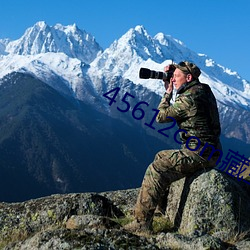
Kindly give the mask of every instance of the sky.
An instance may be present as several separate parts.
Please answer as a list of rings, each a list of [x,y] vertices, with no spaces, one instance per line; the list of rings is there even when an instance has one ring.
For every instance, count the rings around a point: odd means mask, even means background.
[[[20,38],[28,27],[32,26],[39,21],[45,21],[48,25],[52,26],[58,23],[65,25],[70,25],[76,23],[78,27],[92,34],[103,49],[109,47],[113,41],[118,39],[130,29],[138,25],[143,25],[151,37],[160,32],[173,37],[181,41],[190,49],[198,53],[206,54],[217,63],[234,71],[238,72],[240,76],[249,81],[250,81],[250,64],[248,60],[250,57],[250,0],[244,0],[142,0],[35,0],[0,0],[0,39],[5,38],[9,38],[13,40]]]

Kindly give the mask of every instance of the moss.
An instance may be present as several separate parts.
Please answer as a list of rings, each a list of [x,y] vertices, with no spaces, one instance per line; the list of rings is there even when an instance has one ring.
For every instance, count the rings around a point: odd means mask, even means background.
[[[155,218],[154,216],[153,225],[152,224],[154,233],[167,232],[173,231],[174,227],[172,223],[167,218],[163,216],[156,216]]]
[[[122,226],[124,226],[129,223],[133,221],[133,217],[129,216],[127,216],[119,218],[111,219]]]
[[[52,210],[48,210],[47,213],[48,217],[52,219],[52,220],[56,220],[56,215]]]
[[[39,215],[40,214],[36,213],[31,215],[31,219],[33,222],[37,220],[39,216]]]

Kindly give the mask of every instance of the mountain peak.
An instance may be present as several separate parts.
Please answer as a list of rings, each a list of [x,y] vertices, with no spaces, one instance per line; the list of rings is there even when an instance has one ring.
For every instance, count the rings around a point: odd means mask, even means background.
[[[133,29],[139,33],[148,35],[146,30],[143,25],[138,25]]]
[[[128,30],[128,32],[123,35],[122,38],[126,38],[130,40],[133,39],[137,39],[135,38],[140,37],[142,38],[151,40],[152,39],[149,35],[144,27],[145,26],[139,25],[138,25],[134,28],[132,28]]]
[[[6,47],[6,52],[10,54],[27,55],[34,55],[42,53],[53,52],[60,52],[64,53],[68,56],[73,58],[77,58],[82,61],[89,64],[96,56],[102,49],[91,34],[89,34],[83,30],[79,29],[76,24],[65,26],[58,24],[54,26],[50,26],[43,21],[38,21],[34,26],[27,29],[22,37],[19,39],[8,43]]]
[[[168,46],[171,44],[175,44],[175,46],[177,46],[186,47],[184,43],[183,42],[179,40],[174,38],[170,35],[163,34],[162,32],[159,33],[154,36],[155,41],[156,40],[158,40],[161,45]]]
[[[73,25],[69,25],[65,26],[59,23],[58,23],[54,26],[52,27],[56,30],[59,30],[63,32],[66,32],[77,33],[75,32],[84,33],[85,35],[86,31],[82,30],[81,31],[75,23]]]
[[[34,27],[41,27],[39,28],[43,29],[48,26],[46,22],[44,21],[37,21],[39,22],[35,23]]]

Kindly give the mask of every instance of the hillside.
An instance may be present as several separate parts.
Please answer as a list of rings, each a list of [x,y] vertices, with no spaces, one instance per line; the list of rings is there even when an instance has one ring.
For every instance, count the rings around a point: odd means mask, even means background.
[[[81,102],[63,95],[39,80],[28,74],[14,73],[5,77],[0,88],[0,150],[1,154],[0,161],[1,170],[0,181],[0,188],[5,191],[0,194],[0,201],[17,201],[57,193],[88,191],[100,191],[139,186],[146,166],[152,159],[156,150],[165,147],[163,143],[155,138],[149,137],[142,131],[138,134],[138,130],[99,112]]]

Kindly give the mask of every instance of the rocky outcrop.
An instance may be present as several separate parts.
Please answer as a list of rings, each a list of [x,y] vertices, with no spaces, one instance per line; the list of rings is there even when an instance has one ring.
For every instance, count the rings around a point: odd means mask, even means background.
[[[250,186],[232,177],[225,173],[218,172],[217,170],[212,170],[205,173],[199,172],[191,178],[182,179],[176,182],[171,185],[168,197],[168,207],[167,205],[166,213],[170,220],[179,230],[179,232],[185,235],[203,235],[207,233],[220,238],[223,240],[228,240],[234,236],[250,229],[250,219],[249,215],[250,207]]]
[[[151,235],[140,235],[132,234],[124,230],[122,226],[131,219],[131,215],[139,189],[123,190],[96,194],[92,193],[56,195],[19,203],[0,203],[0,249],[123,249],[250,249],[249,237],[250,221],[248,214],[250,206],[249,200],[250,196],[249,186],[242,182],[216,170],[205,172],[198,172],[194,176],[182,179],[172,184],[170,188],[167,200],[166,215],[156,217],[153,225],[155,232]],[[164,224],[161,229],[159,225],[161,220],[168,221],[168,227]]]

